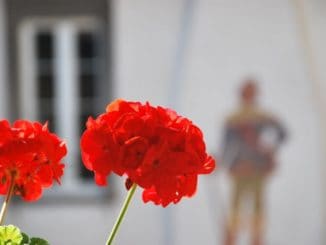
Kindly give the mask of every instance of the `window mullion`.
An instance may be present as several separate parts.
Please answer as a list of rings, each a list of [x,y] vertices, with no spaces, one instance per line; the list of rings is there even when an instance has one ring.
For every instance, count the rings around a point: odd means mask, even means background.
[[[79,90],[77,77],[78,71],[77,60],[76,39],[75,41],[77,31],[73,23],[67,22],[62,22],[57,25],[55,29],[55,74],[56,74],[54,86],[55,90],[55,115],[58,134],[66,140],[69,149],[69,153],[65,160],[68,166],[65,171],[65,175],[64,179],[65,185],[69,188],[74,188],[77,179],[76,162],[74,162],[79,151],[79,134],[77,125],[79,125],[79,96],[78,92]]]

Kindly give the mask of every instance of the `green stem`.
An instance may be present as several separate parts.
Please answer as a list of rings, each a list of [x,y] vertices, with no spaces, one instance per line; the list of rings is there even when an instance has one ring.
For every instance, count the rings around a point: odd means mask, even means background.
[[[10,182],[10,186],[8,191],[4,202],[1,209],[0,216],[0,225],[3,225],[4,220],[9,204],[9,203],[14,192],[15,182],[15,174],[12,174]]]
[[[112,229],[108,239],[106,243],[106,245],[111,245],[114,239],[122,221],[124,217],[129,205],[134,194],[137,186],[137,184],[133,183],[133,184],[129,191],[121,209],[117,219]]]

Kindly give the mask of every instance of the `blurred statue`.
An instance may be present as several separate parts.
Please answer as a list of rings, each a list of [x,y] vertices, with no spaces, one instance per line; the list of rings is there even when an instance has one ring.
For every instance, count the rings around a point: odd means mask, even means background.
[[[240,218],[241,214],[240,207],[248,199],[253,205],[253,213],[250,220],[252,222],[251,237],[253,245],[263,245],[264,219],[264,191],[267,178],[271,174],[275,167],[275,154],[280,144],[285,138],[285,131],[280,123],[271,115],[265,112],[258,107],[256,99],[258,91],[256,82],[251,79],[245,81],[240,90],[240,98],[241,104],[239,108],[235,113],[231,114],[227,120],[224,139],[222,161],[228,168],[233,184],[231,199],[231,211],[227,221],[225,241],[225,245],[231,245],[235,244],[240,225]]]

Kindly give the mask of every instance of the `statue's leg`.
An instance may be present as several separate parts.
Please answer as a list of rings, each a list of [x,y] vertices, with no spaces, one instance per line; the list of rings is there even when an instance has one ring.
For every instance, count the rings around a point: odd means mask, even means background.
[[[238,177],[233,177],[233,187],[231,197],[231,208],[229,217],[227,223],[225,239],[225,245],[234,245],[236,241],[236,235],[237,237],[240,221],[240,214],[241,202],[242,202],[245,189],[242,178]]]
[[[254,208],[254,212],[252,222],[252,245],[263,245],[264,227],[264,216],[265,218],[264,209],[264,193],[265,181],[264,177],[260,176],[257,176],[254,181],[253,184],[253,194]]]

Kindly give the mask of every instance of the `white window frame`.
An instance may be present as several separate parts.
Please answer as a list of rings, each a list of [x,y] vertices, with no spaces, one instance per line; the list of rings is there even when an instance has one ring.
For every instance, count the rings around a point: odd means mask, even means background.
[[[36,59],[35,40],[35,35],[42,30],[50,30],[54,38],[54,51],[55,55],[54,60],[54,115],[57,134],[66,141],[68,149],[68,153],[64,160],[65,164],[65,171],[60,188],[52,188],[43,192],[47,196],[60,196],[76,198],[80,197],[91,198],[105,193],[109,193],[108,188],[100,188],[95,185],[93,181],[85,181],[79,176],[80,168],[74,158],[80,150],[79,143],[79,105],[79,101],[78,72],[78,59],[76,43],[77,34],[83,31],[100,32],[104,33],[105,25],[95,17],[71,17],[69,18],[31,18],[24,21],[18,26],[18,69],[19,75],[18,79],[19,113],[20,117],[32,120],[39,120],[39,104],[37,92],[36,65]]]

